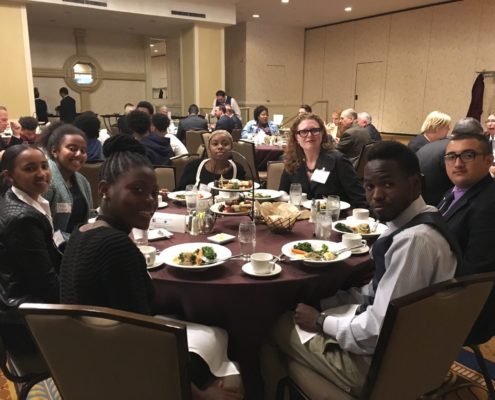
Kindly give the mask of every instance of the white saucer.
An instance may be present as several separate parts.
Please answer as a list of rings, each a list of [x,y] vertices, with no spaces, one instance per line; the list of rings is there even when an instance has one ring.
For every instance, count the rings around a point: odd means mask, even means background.
[[[354,255],[364,254],[368,252],[370,248],[368,247],[370,246],[366,245],[359,248],[350,251]]]
[[[156,261],[155,259],[155,263],[151,266],[147,266],[147,269],[150,270],[157,268],[163,265],[163,261],[157,259]]]
[[[168,206],[168,203],[163,201],[159,203],[158,206],[159,209],[164,208]]]
[[[272,272],[265,274],[260,274],[254,273],[253,269],[252,268],[251,263],[247,263],[242,266],[242,271],[251,276],[258,277],[269,277],[277,275],[281,272],[282,269],[280,265],[276,264],[274,269]]]

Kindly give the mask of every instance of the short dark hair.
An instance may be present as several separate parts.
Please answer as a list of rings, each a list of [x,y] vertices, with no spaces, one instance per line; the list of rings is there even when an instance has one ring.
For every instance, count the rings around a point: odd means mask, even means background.
[[[87,136],[83,131],[71,124],[62,124],[52,131],[48,131],[48,137],[46,143],[46,150],[49,156],[53,161],[53,157],[52,150],[54,149],[59,150],[62,141],[65,136],[70,135],[78,135],[82,137],[87,143]]]
[[[29,116],[24,116],[19,119],[19,123],[23,129],[26,129],[31,131],[35,131],[37,128],[39,124],[37,119],[33,117]]]
[[[261,113],[265,111],[268,113],[268,111],[267,107],[263,105],[260,105],[256,107],[254,111],[254,118],[258,123],[258,119]]]
[[[478,141],[480,143],[482,151],[486,154],[492,154],[492,145],[489,140],[488,137],[482,134],[474,133],[463,132],[461,133],[456,133],[456,134],[452,136],[451,141],[456,141],[474,139]]]
[[[226,96],[226,92],[222,90],[218,90],[216,93],[216,96],[220,96],[224,97]]]
[[[395,161],[398,165],[400,170],[407,176],[420,175],[421,173],[418,158],[414,152],[402,143],[394,141],[381,141],[374,144],[368,153],[367,160],[369,162],[373,160],[386,160]]]
[[[467,117],[469,118],[464,118],[458,121],[455,125],[452,131],[452,135],[463,134],[465,133],[470,134],[478,134],[483,135],[484,130],[479,121],[471,117]]]
[[[137,103],[136,108],[145,108],[149,111],[149,115],[152,115],[154,112],[154,108],[152,104],[150,102],[146,101],[141,101]]]
[[[303,108],[306,112],[311,113],[312,111],[311,105],[310,107],[308,104],[303,104],[298,108]]]
[[[199,107],[195,104],[191,104],[188,109],[188,113],[191,114],[199,114]]]
[[[100,121],[95,113],[91,111],[87,111],[79,115],[74,119],[73,124],[84,132],[85,132],[88,138],[93,139],[98,138],[101,125]]]
[[[151,124],[151,119],[149,115],[142,111],[136,109],[132,111],[126,116],[127,124],[130,130],[140,135],[143,135],[149,132]]]
[[[34,96],[35,98],[39,98],[40,96],[40,95],[39,91],[37,87],[35,87],[34,90]]]
[[[222,112],[223,113],[225,114],[226,112],[226,108],[224,104],[220,104],[220,105],[215,106],[220,109]]]
[[[168,116],[160,113],[156,113],[152,115],[151,120],[151,121],[153,125],[158,131],[162,132],[166,132],[170,124],[170,120],[169,120]]]
[[[68,87],[61,87],[59,90],[59,94],[63,95],[62,94],[68,95],[69,93],[68,89],[66,88]]]

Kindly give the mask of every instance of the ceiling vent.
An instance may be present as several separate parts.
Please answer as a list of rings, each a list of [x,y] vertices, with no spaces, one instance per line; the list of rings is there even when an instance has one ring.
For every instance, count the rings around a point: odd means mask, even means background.
[[[176,15],[190,17],[201,18],[205,19],[206,18],[206,14],[190,12],[173,10],[171,12],[172,15]]]
[[[64,2],[74,3],[81,4],[90,5],[92,6],[107,7],[107,3],[105,1],[87,0],[61,0]]]

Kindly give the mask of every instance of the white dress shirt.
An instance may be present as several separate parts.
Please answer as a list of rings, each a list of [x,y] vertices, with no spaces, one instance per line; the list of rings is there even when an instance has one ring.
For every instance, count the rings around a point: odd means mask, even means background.
[[[48,201],[41,196],[38,196],[38,199],[36,200],[20,189],[12,185],[12,191],[18,199],[34,208],[46,217],[52,226],[53,229],[53,223],[51,215],[50,206]]]

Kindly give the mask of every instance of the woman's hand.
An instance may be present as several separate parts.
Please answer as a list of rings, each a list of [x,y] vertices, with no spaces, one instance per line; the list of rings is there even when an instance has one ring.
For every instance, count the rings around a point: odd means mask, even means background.
[[[308,305],[301,303],[299,303],[296,308],[294,312],[294,319],[296,323],[303,329],[309,332],[319,332],[316,322],[320,313],[318,310]]]

